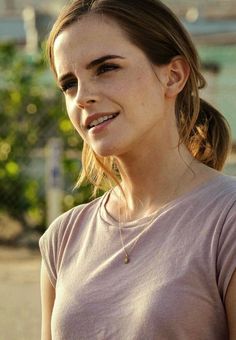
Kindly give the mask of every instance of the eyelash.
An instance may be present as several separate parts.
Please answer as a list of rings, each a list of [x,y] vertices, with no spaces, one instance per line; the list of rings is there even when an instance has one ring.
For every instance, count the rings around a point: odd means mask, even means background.
[[[61,91],[64,92],[65,92],[71,88],[75,86],[77,86],[77,81],[75,80],[69,80],[69,81],[64,83],[64,84],[61,85]]]
[[[119,66],[115,64],[111,63],[106,63],[99,66],[96,71],[96,76],[98,76],[105,73],[115,70],[119,69]],[[72,80],[69,80],[63,84],[62,83],[61,88],[62,92],[65,92],[75,86],[77,86],[77,80],[70,79]]]
[[[115,64],[111,63],[106,63],[101,65],[100,65],[97,70],[96,73],[96,75],[98,75],[108,72],[119,69],[119,66]]]

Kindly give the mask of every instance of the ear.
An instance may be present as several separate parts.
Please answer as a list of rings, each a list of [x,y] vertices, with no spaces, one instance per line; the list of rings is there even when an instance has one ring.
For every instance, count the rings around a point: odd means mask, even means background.
[[[183,89],[189,77],[190,72],[190,68],[188,63],[187,62],[184,57],[179,56],[175,56],[167,66],[166,74],[166,78],[165,91],[166,97],[171,98],[176,97]]]

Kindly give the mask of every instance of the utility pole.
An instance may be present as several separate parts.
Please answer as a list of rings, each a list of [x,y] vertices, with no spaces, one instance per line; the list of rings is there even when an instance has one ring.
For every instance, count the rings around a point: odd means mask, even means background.
[[[63,146],[61,139],[57,138],[51,138],[48,142],[46,149],[46,181],[45,179],[46,187],[47,214],[47,223],[48,225],[57,217],[62,213],[63,185],[62,159]]]

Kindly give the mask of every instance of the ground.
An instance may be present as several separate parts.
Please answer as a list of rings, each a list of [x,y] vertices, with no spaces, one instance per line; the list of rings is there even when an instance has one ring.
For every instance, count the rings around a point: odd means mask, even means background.
[[[32,251],[25,249],[18,249],[14,248],[0,247],[0,340],[40,340],[40,324],[41,320],[40,311],[40,286],[39,282],[40,272],[40,260],[41,262],[39,251]]]

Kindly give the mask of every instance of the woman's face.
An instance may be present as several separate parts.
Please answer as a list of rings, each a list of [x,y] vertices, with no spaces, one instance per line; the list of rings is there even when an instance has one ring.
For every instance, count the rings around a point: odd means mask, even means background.
[[[143,52],[129,41],[119,26],[111,19],[93,15],[84,17],[64,30],[55,40],[54,51],[54,59],[58,82],[64,93],[68,115],[72,123],[81,136],[92,148],[98,154],[102,156],[118,156],[134,150],[144,143],[149,144],[157,142],[165,132],[163,127],[166,126],[166,106],[165,89],[161,84],[166,81],[167,73],[166,66],[157,67],[152,65]]]

